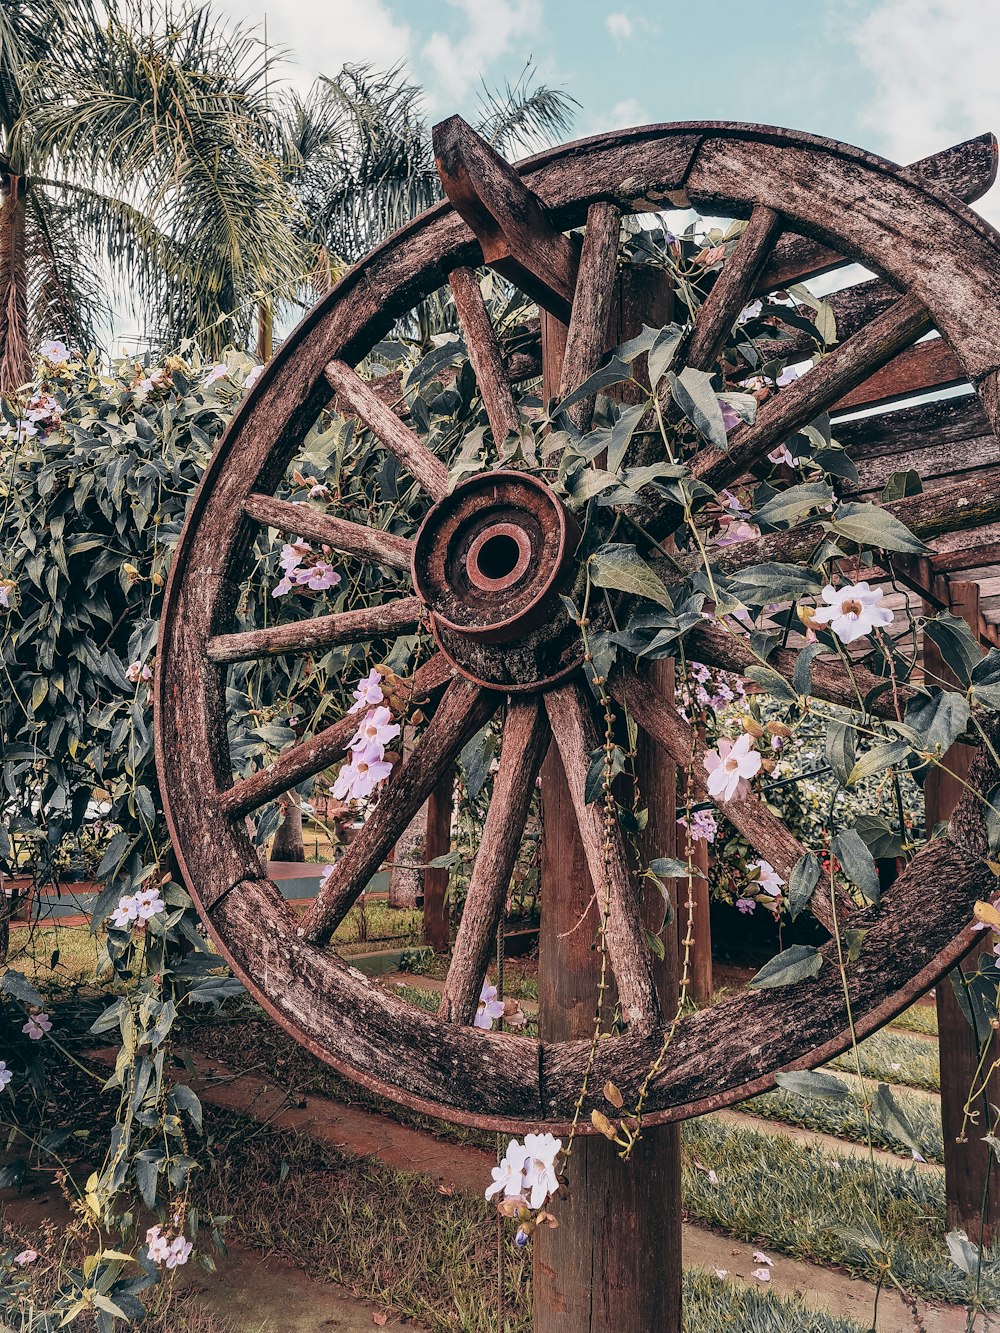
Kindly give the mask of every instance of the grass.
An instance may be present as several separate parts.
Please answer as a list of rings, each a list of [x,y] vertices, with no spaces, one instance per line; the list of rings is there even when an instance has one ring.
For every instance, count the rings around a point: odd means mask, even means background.
[[[206,1116],[215,1139],[233,1138],[240,1144],[237,1154],[221,1154],[200,1185],[212,1208],[232,1215],[230,1230],[252,1248],[287,1256],[315,1276],[336,1281],[357,1296],[394,1309],[438,1332],[495,1328],[496,1236],[492,1210],[483,1199],[444,1195],[427,1180],[344,1154],[330,1145],[318,1145],[304,1135],[263,1126],[249,1131],[241,1118],[206,1107]],[[701,1272],[686,1273],[684,1280],[684,1333],[718,1333],[726,1328],[748,1333],[863,1333],[857,1323],[812,1312],[794,1298],[780,1298],[768,1291],[729,1284]],[[508,1243],[504,1250],[506,1306],[505,1333],[530,1333],[530,1259]]]
[[[854,1051],[850,1050],[830,1062],[828,1068],[857,1074],[859,1065],[863,1077],[935,1091],[941,1090],[938,1046],[917,1036],[883,1029],[860,1043],[857,1049],[857,1059]]]
[[[807,1146],[766,1132],[725,1126],[705,1116],[685,1126],[683,1196],[689,1218],[751,1242],[766,1236],[769,1245],[791,1256],[823,1264],[838,1264],[858,1276],[877,1281],[883,1258],[891,1259],[893,1271],[906,1288],[928,1298],[959,1302],[969,1297],[967,1278],[950,1262],[945,1246],[944,1174],[850,1157],[833,1158]],[[884,1255],[854,1233],[874,1224],[873,1197],[880,1199],[885,1246]],[[1000,1281],[984,1275],[983,1298],[995,1305],[1000,1297]],[[696,1169],[694,1162],[717,1173],[718,1184],[712,1184],[705,1170]]]
[[[868,1143],[868,1126],[863,1108],[860,1086],[852,1079],[849,1095],[840,1101],[802,1097],[780,1089],[761,1095],[735,1108],[758,1116],[863,1144]],[[930,1162],[943,1162],[943,1143],[938,1100],[918,1092],[901,1090],[896,1095],[896,1101],[909,1122],[922,1155]],[[903,1140],[886,1131],[876,1119],[871,1122],[871,1142],[874,1147],[910,1157],[912,1151]]]
[[[915,1004],[893,1019],[891,1027],[899,1029],[903,1029],[928,1036],[938,1037],[938,1021],[936,1007],[932,1004]],[[942,984],[949,984],[946,979]]]

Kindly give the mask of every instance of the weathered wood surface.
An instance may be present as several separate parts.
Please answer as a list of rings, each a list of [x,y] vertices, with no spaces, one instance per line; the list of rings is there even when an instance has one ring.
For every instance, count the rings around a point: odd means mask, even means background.
[[[831,407],[831,412],[844,412],[911,397],[931,389],[953,386],[967,381],[968,375],[943,338],[932,338],[918,343],[904,350],[862,383],[839,398]]]
[[[628,862],[622,832],[617,820],[605,821],[603,804],[586,802],[585,781],[591,752],[600,744],[584,686],[569,684],[549,691],[544,697],[549,723],[561,758],[591,878],[605,922],[606,945],[617,988],[624,1023],[641,1031],[657,1024],[662,1015],[652,974],[649,950],[642,930],[640,900]]]
[[[326,768],[343,754],[358,725],[358,716],[348,714],[314,736],[291,747],[269,765],[220,793],[219,806],[231,820],[248,814]],[[442,689],[453,677],[453,669],[441,653],[436,655],[416,671],[410,681],[404,683],[402,692],[417,700],[431,696]]]
[[[607,203],[594,203],[588,210],[586,231],[581,252],[578,278],[575,288],[559,385],[559,400],[566,397],[596,369],[608,347],[610,322],[616,289],[621,214],[617,206]],[[578,430],[585,433],[592,424],[595,399],[591,397],[575,404],[568,412]]]
[[[500,760],[442,994],[439,1016],[449,1021],[469,1025],[473,1020],[510,886],[536,781],[551,735],[543,706],[537,698],[510,701],[504,725]]]
[[[912,163],[904,170],[916,179],[947,190],[966,203],[979,199],[995,182],[997,170],[997,141],[993,134],[986,133]],[[805,237],[789,234],[780,240],[758,280],[756,294],[760,295],[826,272],[844,263],[844,255]]]
[[[987,1069],[1000,1058],[1000,1047],[994,1035],[984,1066],[980,1067],[980,1043],[985,1041],[989,1031],[977,1033],[963,1015],[950,975],[936,989],[941,1071],[941,1117],[944,1148],[947,1227],[963,1229],[975,1243],[989,1246],[1000,1224],[1000,1173],[996,1172],[984,1134],[992,1131],[994,1114],[990,1107],[1000,1105],[1000,1074],[994,1073],[972,1107],[978,1122],[969,1123],[965,1111],[972,1089],[981,1085],[981,1069]],[[941,767],[932,767],[924,783],[926,825],[929,830],[949,818],[960,800],[972,767],[975,749],[957,742],[946,754]],[[979,621],[979,589],[975,583],[937,579],[935,587],[948,601],[949,609],[976,629]],[[932,640],[924,638],[923,666],[930,679],[954,688],[961,688]],[[978,970],[978,955],[986,950],[985,936],[979,935],[979,945],[955,970],[954,977]]]
[[[847,391],[928,330],[932,319],[924,306],[912,296],[903,296],[889,309],[831,352],[823,361],[762,404],[752,425],[740,425],[732,432],[726,454],[707,446],[693,458],[691,469],[694,476],[718,490],[736,479],[747,467],[834,404]]]
[[[779,213],[770,208],[759,206],[753,210],[747,225],[698,311],[686,345],[679,350],[678,362],[700,370],[708,370],[713,366],[741,312],[750,300],[750,293],[783,226]]]
[[[315,617],[263,629],[213,636],[207,643],[208,658],[215,662],[226,663],[291,653],[306,653],[339,645],[359,643],[413,632],[420,625],[423,609],[418,598],[408,597],[373,607]]]
[[[490,424],[495,444],[500,447],[509,435],[519,432],[520,415],[514,399],[501,351],[491,319],[484,302],[477,275],[470,268],[460,267],[449,275],[450,286],[464,334],[469,357]]]
[[[326,943],[417,811],[424,804],[463,746],[488,720],[499,705],[501,696],[480,688],[462,676],[454,678],[411,754],[396,766],[380,796],[379,801],[326,880],[299,925],[299,936],[313,944]]]
[[[255,493],[248,496],[243,505],[244,510],[251,519],[289,535],[317,541],[337,551],[373,560],[388,567],[409,570],[412,557],[412,541],[381,530],[347,521],[303,504],[294,504],[263,494]]]
[[[429,451],[417,434],[404,425],[392,410],[347,363],[332,359],[325,367],[325,375],[331,387],[350,412],[359,417],[431,496],[436,501],[447,495],[448,484],[447,467]]]
[[[460,116],[454,116],[434,126],[433,139],[437,169],[450,202],[474,232],[480,244],[484,261],[520,287],[543,307],[564,321],[569,318],[575,288],[578,259],[577,246],[551,222],[541,202],[511,165],[484,142]]]

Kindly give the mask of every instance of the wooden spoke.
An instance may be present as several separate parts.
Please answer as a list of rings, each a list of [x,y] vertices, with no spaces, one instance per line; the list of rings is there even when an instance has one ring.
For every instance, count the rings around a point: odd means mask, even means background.
[[[609,688],[613,696],[636,720],[639,726],[687,772],[689,763],[692,778],[699,795],[707,797],[705,759],[707,748],[675,709],[645,677],[630,669],[617,671],[610,681]],[[806,851],[782,821],[753,793],[732,800],[710,797],[725,816],[787,883],[793,868]],[[814,899],[811,909],[825,927],[832,930],[833,920],[829,907],[823,899],[821,886]]]
[[[471,1024],[475,1016],[479,997],[503,911],[537,777],[551,734],[543,705],[537,697],[511,701],[505,722],[500,760],[445,984],[438,1016],[458,1024]]]
[[[562,760],[591,879],[606,922],[605,940],[608,958],[615,975],[623,1018],[629,1027],[641,1031],[658,1022],[661,1013],[651,965],[651,956],[641,922],[641,902],[628,861],[621,828],[616,818],[607,827],[602,804],[586,802],[585,781],[592,751],[600,744],[589,701],[581,686],[568,684],[545,693],[544,700],[551,728]]]
[[[359,716],[349,714],[311,738],[292,747],[267,767],[240,781],[219,795],[219,805],[222,813],[230,818],[240,818],[259,808],[327,767],[343,754],[357,728]],[[438,692],[453,676],[453,668],[441,654],[435,654],[404,683],[400,692],[409,698],[420,699]]]
[[[493,326],[483,299],[478,279],[474,271],[463,267],[452,271],[449,280],[456,307],[465,335],[466,345],[490,424],[494,440],[499,449],[509,434],[516,434],[520,428],[520,417],[505,370],[503,359]]]
[[[416,597],[408,597],[374,607],[316,617],[259,630],[215,636],[208,641],[207,654],[210,661],[226,663],[298,652],[303,653],[345,644],[353,644],[412,632],[420,624],[422,605]]]
[[[621,213],[615,205],[601,201],[589,207],[559,387],[559,400],[566,397],[596,369],[608,347],[610,318],[616,283]],[[592,422],[595,399],[589,398],[574,405],[568,413],[581,433],[589,430]]]
[[[750,665],[760,665],[760,660],[752,650],[747,638],[720,625],[703,622],[687,636],[686,643],[690,658],[716,668],[742,675]],[[885,680],[857,664],[852,668],[853,680],[843,667],[819,659],[813,661],[811,669],[811,695],[847,708],[860,709],[861,701],[880,686],[885,686]],[[907,705],[917,692],[910,686],[899,684],[894,690],[884,688],[868,707],[868,711],[876,716],[900,720]],[[767,658],[767,665],[790,681],[793,677],[799,651],[792,649],[778,649]]]
[[[706,447],[692,462],[692,474],[717,490],[729,484],[760,457],[831,406],[845,392],[931,328],[931,316],[917,298],[904,295],[885,312],[830,353],[823,361],[763,404],[753,425],[739,426],[732,434],[726,454]]]
[[[778,212],[763,206],[756,206],[746,227],[697,313],[686,348],[681,354],[684,364],[699,370],[708,370],[713,366],[738,317],[751,298],[754,285],[781,230],[782,220]]]
[[[342,409],[360,418],[380,441],[391,451],[434,500],[440,500],[448,493],[448,478],[446,466],[431,453],[417,434],[406,427],[392,409],[377,396],[366,382],[345,361],[333,360],[325,366],[325,376],[336,394]]]
[[[372,560],[392,568],[409,570],[412,557],[412,542],[379,529],[340,519],[305,505],[293,504],[262,493],[253,493],[245,500],[244,511],[250,518],[286,534],[320,542],[339,552]]]
[[[482,689],[463,677],[454,678],[411,755],[398,765],[377,805],[320,889],[316,899],[299,926],[298,934],[312,944],[327,942],[370,879],[464,745],[486,723],[499,704],[501,695]]]

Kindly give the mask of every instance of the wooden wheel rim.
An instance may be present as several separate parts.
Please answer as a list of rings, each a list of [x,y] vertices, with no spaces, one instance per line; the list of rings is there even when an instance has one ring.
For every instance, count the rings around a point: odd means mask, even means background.
[[[565,1126],[572,1116],[590,1043],[545,1043],[449,1025],[384,993],[334,955],[297,938],[293,913],[261,870],[242,818],[226,814],[224,793],[232,784],[223,719],[225,667],[209,659],[206,646],[237,602],[240,569],[253,533],[243,507],[251,493],[273,493],[305,430],[332,395],[323,370],[331,360],[359,361],[396,318],[443,283],[454,268],[481,262],[480,248],[450,206],[441,204],[405,227],[349,272],[288,338],[239,411],[207,467],[176,551],[161,624],[156,693],[156,752],[166,814],[182,875],[218,948],[258,1001],[298,1040],[351,1078],[414,1108],[474,1126],[521,1131],[530,1125]],[[579,225],[590,202],[608,198],[628,209],[687,202],[736,216],[760,204],[781,214],[789,229],[818,239],[859,260],[923,304],[969,375],[996,432],[1000,323],[1000,236],[950,195],[873,156],[811,136],[752,126],[692,123],[649,127],[580,141],[528,160],[519,171],[561,227]],[[773,1085],[775,1071],[823,1063],[848,1047],[851,1039],[838,973],[827,966],[815,980],[782,990],[749,992],[683,1019],[645,1101],[647,1122],[681,1119],[735,1102]],[[854,1030],[863,1038],[913,1001],[969,949],[971,904],[996,886],[983,860],[978,815],[968,807],[953,822],[957,834],[926,846],[872,916],[863,954],[850,974]],[[661,1043],[661,1031],[620,1035],[600,1042],[591,1086],[613,1078],[629,1105]],[[909,233],[895,225],[917,208],[922,224]],[[880,228],[893,242],[883,253],[875,244]]]

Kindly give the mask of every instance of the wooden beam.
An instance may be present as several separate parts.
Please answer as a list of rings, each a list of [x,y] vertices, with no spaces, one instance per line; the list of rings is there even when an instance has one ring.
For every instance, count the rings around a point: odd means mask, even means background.
[[[513,168],[459,116],[452,116],[432,128],[436,166],[448,199],[479,240],[485,263],[507,277],[540,305],[565,322],[569,321],[580,256],[576,244],[553,225],[544,206]]]
[[[424,871],[423,928],[424,942],[437,953],[447,953],[450,945],[450,916],[447,899],[449,872],[448,867],[433,867],[427,864]],[[423,859],[428,863],[449,853],[451,849],[451,826],[454,804],[454,788],[455,772],[452,766],[445,774],[429,796],[427,803],[427,819]]]
[[[971,1091],[979,1082],[980,1042],[990,1041],[985,1068],[1000,1059],[1000,1046],[989,1030],[977,1036],[961,1010],[951,978],[977,971],[979,953],[987,946],[981,936],[971,955],[935,988],[941,1065],[941,1111],[944,1148],[947,1226],[964,1230],[977,1244],[990,1245],[1000,1223],[1000,1174],[982,1137],[993,1129],[993,1106],[1000,1105],[1000,1074],[994,1073],[972,1107],[980,1119],[970,1126],[965,1111]],[[956,743],[946,754],[942,768],[932,767],[924,784],[927,830],[950,817],[961,795],[976,750],[972,747]],[[980,620],[979,589],[975,583],[938,578],[932,581],[938,595],[977,632]],[[925,636],[923,647],[923,668],[935,678],[957,686],[935,643]]]
[[[829,409],[832,414],[894,401],[932,390],[966,382],[968,378],[964,369],[943,338],[933,338],[915,344],[901,352],[867,379],[835,402]]]

